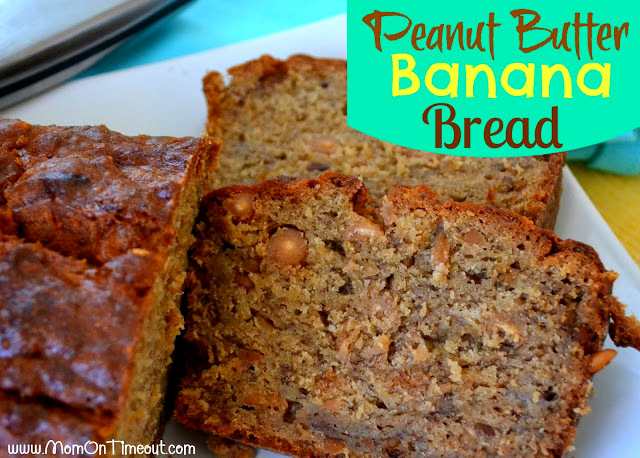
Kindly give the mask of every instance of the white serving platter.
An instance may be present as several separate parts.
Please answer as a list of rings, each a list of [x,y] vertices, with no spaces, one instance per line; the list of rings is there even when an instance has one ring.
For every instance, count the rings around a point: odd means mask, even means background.
[[[131,135],[140,134],[182,136],[198,136],[203,129],[206,117],[206,104],[201,88],[201,78],[208,70],[224,71],[228,68],[267,53],[283,58],[296,53],[304,53],[324,57],[346,58],[346,16],[342,15],[306,26],[253,40],[184,57],[73,81],[0,113],[0,117],[20,118],[30,123],[68,125],[106,124],[109,128]],[[640,456],[640,354],[630,349],[619,349],[619,354],[610,365],[594,379],[595,397],[589,402],[593,412],[581,420],[573,454],[578,458],[623,458]],[[640,269],[625,250],[602,218],[569,170],[564,168],[564,188],[556,230],[560,237],[582,241],[595,247],[606,267],[621,274],[613,291],[635,314],[640,315]],[[165,443],[182,444],[191,443],[197,446],[197,456],[210,457],[201,435],[171,422],[165,434]],[[282,456],[268,451],[259,451],[259,458]],[[629,207],[628,211],[640,211]]]

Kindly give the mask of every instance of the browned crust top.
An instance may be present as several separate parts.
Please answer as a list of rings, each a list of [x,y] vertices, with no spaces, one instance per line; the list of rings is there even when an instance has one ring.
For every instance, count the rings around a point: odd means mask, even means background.
[[[204,197],[201,206],[201,212],[218,212],[219,207],[218,203],[234,195],[247,193],[262,199],[287,199],[291,201],[303,202],[308,194],[317,193],[319,189],[333,189],[347,196],[357,212],[364,214],[369,214],[369,205],[372,201],[365,186],[359,179],[333,172],[327,172],[314,179],[298,179],[287,177],[281,177],[271,180],[267,180],[255,185],[236,185],[215,190]]]
[[[318,58],[303,54],[291,55],[287,60],[281,60],[268,55],[264,55],[259,58],[231,68],[228,72],[232,77],[240,79],[244,82],[251,81],[263,81],[268,77],[286,74],[291,71],[302,73],[306,73],[316,76],[321,76],[330,73],[344,72],[346,75],[347,65],[345,59],[340,59]]]
[[[5,215],[0,220],[1,232],[17,234],[28,241],[38,241],[52,250],[99,265],[136,247],[159,252],[171,245],[174,235],[171,225],[176,205],[189,176],[200,171],[194,170],[202,156],[209,156],[208,167],[213,167],[221,144],[211,139],[152,137],[146,136],[128,137],[101,126],[68,127],[34,126],[18,120],[0,120],[0,163],[6,166],[0,174],[0,212]]]
[[[85,262],[66,257],[33,243],[24,243],[14,237],[0,241],[0,288],[2,348],[0,352],[0,381],[2,389],[17,393],[24,398],[47,398],[74,408],[116,412],[122,400],[123,390],[127,383],[127,368],[130,364],[135,341],[148,304],[147,294],[152,286],[159,266],[159,258],[150,253],[146,256],[129,253],[110,261],[100,268],[93,268]]]
[[[53,426],[59,416],[69,416],[69,424],[86,421],[89,429],[110,424],[121,411],[130,380],[135,347],[150,303],[150,291],[166,260],[167,251],[176,238],[173,221],[187,182],[196,176],[201,180],[215,165],[220,143],[211,139],[156,137],[127,137],[103,127],[80,127],[34,126],[18,120],[0,120],[0,394],[6,402],[0,402],[0,415],[7,417],[9,407],[15,413],[0,422],[0,446],[4,437],[14,437],[19,424],[26,424],[21,412],[50,412],[50,417],[41,416],[42,434],[63,431]]]

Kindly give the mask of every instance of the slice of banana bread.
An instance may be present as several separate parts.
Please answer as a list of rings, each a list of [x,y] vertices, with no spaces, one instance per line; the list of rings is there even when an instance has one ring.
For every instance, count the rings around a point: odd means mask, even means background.
[[[192,228],[202,194],[210,190],[220,144],[210,139],[155,137],[127,137],[102,127],[41,127],[14,120],[0,120],[0,355],[0,456],[7,456],[10,444],[44,445],[50,440],[82,446],[88,439],[101,442],[113,438],[133,445],[153,443],[160,432],[167,376],[176,337],[183,326],[180,304],[187,264],[186,250],[193,240]],[[49,456],[64,453],[48,449]]]
[[[470,158],[421,152],[383,142],[348,127],[346,121],[347,86],[346,61],[314,58],[298,55],[283,61],[266,56],[228,70],[232,77],[230,84],[225,86],[222,74],[213,72],[204,77],[204,88],[209,108],[208,132],[224,140],[225,154],[221,157],[218,185],[254,184],[268,178],[287,176],[313,178],[328,170],[362,178],[375,199],[379,200],[396,184],[410,186],[425,184],[432,188],[442,201],[474,202],[512,210],[531,219],[541,227],[554,228],[561,188],[561,171],[564,160],[564,154],[511,158]]]
[[[466,203],[439,203],[428,187],[398,188],[383,200],[379,212],[370,214],[367,191],[359,180],[328,172],[317,179],[302,181],[271,180],[255,186],[235,186],[215,191],[203,200],[188,277],[187,340],[194,356],[177,398],[174,414],[178,421],[190,427],[296,456],[561,456],[575,438],[577,421],[584,412],[592,376],[613,358],[615,350],[601,350],[608,329],[617,344],[640,347],[638,324],[610,294],[616,274],[605,270],[593,249],[580,243],[562,240],[515,213]]]

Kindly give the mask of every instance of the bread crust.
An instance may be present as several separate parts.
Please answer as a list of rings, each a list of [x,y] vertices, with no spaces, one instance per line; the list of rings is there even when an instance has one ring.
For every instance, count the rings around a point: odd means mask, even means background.
[[[210,138],[128,137],[101,127],[34,126],[18,120],[0,120],[0,282],[0,417],[0,456],[4,456],[7,444],[48,438],[71,442],[86,437],[96,441],[111,437],[122,418],[143,325],[153,305],[152,288],[167,264],[169,251],[178,239],[174,225],[184,192],[196,181],[210,179],[221,144]]]
[[[41,127],[14,120],[1,120],[0,125],[0,156],[3,162],[9,162],[11,172],[0,181],[0,189],[4,189],[2,209],[12,220],[4,222],[3,232],[16,231],[28,241],[38,241],[57,252],[101,264],[134,248],[154,250],[166,249],[175,235],[170,227],[177,202],[188,179],[195,174],[206,174],[214,165],[219,145],[214,139],[155,137],[144,136],[128,137],[109,130],[105,126],[63,127],[52,126]],[[213,158],[202,162],[204,156]]]
[[[540,157],[540,160],[547,160],[549,164],[548,175],[546,178],[546,184],[542,187],[543,191],[538,197],[543,205],[543,209],[536,213],[535,212],[530,215],[526,215],[535,222],[537,226],[550,230],[554,229],[557,218],[562,191],[562,172],[566,159],[566,153],[546,154],[546,158]]]

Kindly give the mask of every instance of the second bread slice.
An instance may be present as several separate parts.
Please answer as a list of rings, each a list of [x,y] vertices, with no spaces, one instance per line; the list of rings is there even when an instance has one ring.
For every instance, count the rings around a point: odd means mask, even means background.
[[[225,86],[222,74],[214,72],[204,77],[204,88],[209,107],[208,132],[224,141],[224,153],[220,159],[218,187],[239,184],[251,184],[280,176],[313,178],[328,170],[361,178],[375,199],[380,199],[389,192],[393,185],[414,186],[425,184],[434,190],[440,200],[479,203],[511,210],[531,219],[540,227],[554,228],[561,188],[561,171],[564,160],[563,154],[510,158],[472,158],[428,153],[397,146],[366,135],[347,126],[347,77],[345,61],[297,55],[283,61],[267,56],[230,69],[231,83]]]

